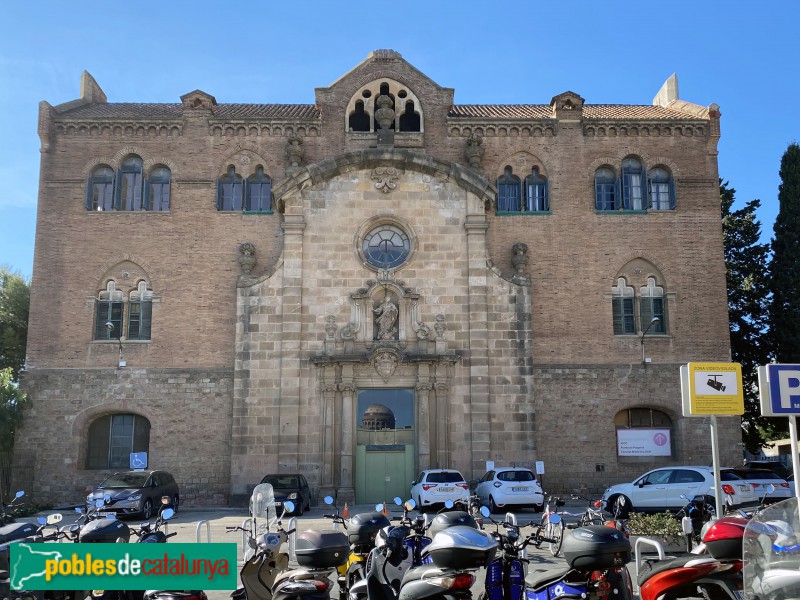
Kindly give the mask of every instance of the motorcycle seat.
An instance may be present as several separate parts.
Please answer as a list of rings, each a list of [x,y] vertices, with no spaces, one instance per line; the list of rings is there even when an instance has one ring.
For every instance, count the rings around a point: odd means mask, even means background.
[[[529,572],[526,582],[534,591],[538,591],[560,581],[572,570],[571,567],[565,565],[538,571]]]
[[[686,566],[690,563],[699,564],[710,562],[718,562],[713,558],[689,554],[689,555],[663,560],[645,560],[640,568],[637,579],[637,583],[641,586],[646,581],[655,575],[662,572],[672,569]]]

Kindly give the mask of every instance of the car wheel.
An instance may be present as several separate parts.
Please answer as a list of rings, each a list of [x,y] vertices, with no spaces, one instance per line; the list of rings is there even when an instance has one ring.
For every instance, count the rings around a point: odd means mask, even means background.
[[[544,507],[544,505],[542,504],[535,504],[534,507],[535,512],[542,512]]]
[[[417,500],[417,507],[420,513],[421,514],[425,513],[425,508],[422,503],[421,498],[418,497]]]
[[[296,507],[294,513],[295,516],[302,516],[303,512],[304,512],[302,500]]]
[[[151,499],[146,499],[144,503],[142,508],[142,512],[144,520],[148,520],[151,518],[153,511],[153,504]]]
[[[179,496],[176,494],[172,499],[172,507],[176,514],[177,513],[179,506]]]
[[[492,496],[490,496],[489,499],[489,504],[490,512],[493,514],[499,513],[501,509],[497,506]]]
[[[305,506],[305,510],[308,511],[312,510],[311,509],[310,502],[310,497],[306,502]]]

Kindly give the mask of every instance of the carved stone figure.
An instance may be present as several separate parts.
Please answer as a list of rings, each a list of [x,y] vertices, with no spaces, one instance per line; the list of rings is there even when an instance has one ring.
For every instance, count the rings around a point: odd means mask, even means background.
[[[335,315],[326,315],[326,322],[325,326],[326,336],[329,339],[333,339],[338,328],[335,322]]]
[[[242,274],[245,275],[250,275],[256,263],[255,251],[255,247],[251,242],[246,242],[239,245],[239,255],[238,260]]]
[[[393,374],[399,363],[399,359],[393,352],[383,351],[375,355],[373,359],[373,365],[376,371],[382,378],[387,383],[389,379]]]
[[[443,314],[437,314],[435,317],[435,321],[434,328],[436,333],[437,339],[443,339],[445,328],[445,318]]]
[[[512,265],[518,274],[523,274],[526,270],[529,259],[527,255],[528,248],[526,244],[521,242],[518,242],[513,245],[512,249],[514,254],[511,259]]]
[[[477,133],[472,133],[467,139],[467,145],[464,152],[464,155],[467,160],[470,167],[475,168],[480,167],[481,160],[486,150],[482,146],[482,136]]]
[[[381,304],[372,311],[377,315],[376,320],[377,330],[376,339],[383,340],[394,339],[397,332],[396,322],[398,317],[398,309],[387,295]]]
[[[304,155],[303,140],[301,136],[293,135],[288,138],[285,150],[288,161],[291,167],[297,167],[301,165],[303,156]]]
[[[379,108],[375,111],[375,117],[382,130],[388,130],[394,120],[395,112],[392,107],[393,101],[388,95],[380,95],[377,100],[377,104]]]

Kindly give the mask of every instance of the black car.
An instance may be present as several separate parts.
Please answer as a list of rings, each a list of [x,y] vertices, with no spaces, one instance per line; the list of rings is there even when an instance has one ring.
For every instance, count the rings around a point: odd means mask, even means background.
[[[86,498],[87,508],[94,508],[97,500],[102,499],[108,493],[109,499],[101,510],[108,513],[115,513],[118,517],[139,515],[148,520],[162,505],[162,498],[167,497],[173,509],[177,511],[179,503],[179,488],[172,475],[164,471],[128,471],[116,473],[107,478],[92,492]]]
[[[767,469],[772,471],[778,475],[781,478],[785,480],[791,475],[791,470],[782,463],[777,461],[768,461],[762,460],[760,461],[750,461],[745,463],[744,468],[749,469]]]
[[[292,501],[295,505],[294,515],[302,515],[304,511],[310,510],[311,502],[310,490],[306,478],[301,474],[268,474],[259,482],[262,484],[270,484],[273,488],[274,497],[276,504],[276,511],[279,515],[283,509],[283,503],[287,501]]]

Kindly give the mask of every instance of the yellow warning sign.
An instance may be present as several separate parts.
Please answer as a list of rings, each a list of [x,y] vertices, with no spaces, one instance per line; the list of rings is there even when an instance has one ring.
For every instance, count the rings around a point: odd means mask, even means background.
[[[685,367],[681,367],[681,376],[683,407],[683,416],[728,415],[742,415],[744,411],[744,402],[741,369],[741,365],[737,363],[706,362],[708,363],[690,363]]]

